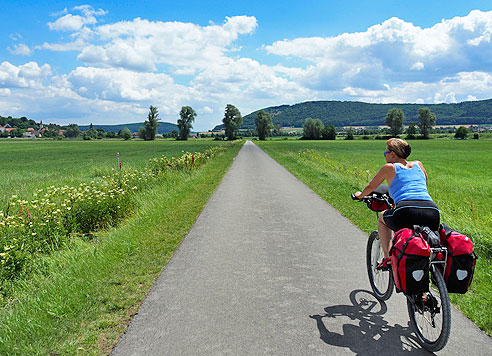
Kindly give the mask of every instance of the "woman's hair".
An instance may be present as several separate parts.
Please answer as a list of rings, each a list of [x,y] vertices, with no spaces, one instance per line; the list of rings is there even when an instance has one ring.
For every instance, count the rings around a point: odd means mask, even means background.
[[[411,148],[409,144],[405,141],[401,139],[397,138],[392,138],[386,141],[386,145],[387,145],[389,150],[392,151],[398,156],[405,159],[409,156],[411,152]]]

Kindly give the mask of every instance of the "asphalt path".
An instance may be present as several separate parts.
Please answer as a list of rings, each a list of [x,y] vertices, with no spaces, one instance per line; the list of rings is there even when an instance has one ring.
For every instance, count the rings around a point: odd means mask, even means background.
[[[430,355],[418,345],[410,327],[405,298],[396,292],[386,303],[379,303],[371,294],[365,266],[365,249],[367,236],[306,186],[251,142],[246,142],[231,167],[176,253],[163,271],[125,333],[113,351],[113,355],[283,355]],[[492,355],[492,340],[460,313],[453,309],[451,335],[447,347],[437,354],[448,355]]]

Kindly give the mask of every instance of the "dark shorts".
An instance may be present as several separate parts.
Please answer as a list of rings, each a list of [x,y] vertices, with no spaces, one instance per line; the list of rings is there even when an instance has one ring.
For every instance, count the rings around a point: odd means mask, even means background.
[[[389,228],[394,231],[397,231],[402,228],[413,228],[414,225],[428,226],[433,231],[438,231],[440,222],[440,214],[436,205],[433,201],[425,200],[404,200],[406,201],[401,201],[396,205],[394,209],[385,210],[383,217],[384,221]]]

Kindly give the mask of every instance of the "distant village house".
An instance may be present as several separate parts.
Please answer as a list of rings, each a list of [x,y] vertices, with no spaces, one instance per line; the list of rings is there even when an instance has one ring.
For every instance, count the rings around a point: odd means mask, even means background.
[[[38,138],[42,137],[46,129],[43,126],[43,124],[41,120],[38,131],[33,128],[29,128],[28,127],[27,132],[23,133],[23,137],[26,138]]]
[[[0,133],[6,132],[10,132],[9,133],[14,130],[16,129],[14,128],[13,128],[8,124],[5,126],[1,126],[0,124]]]

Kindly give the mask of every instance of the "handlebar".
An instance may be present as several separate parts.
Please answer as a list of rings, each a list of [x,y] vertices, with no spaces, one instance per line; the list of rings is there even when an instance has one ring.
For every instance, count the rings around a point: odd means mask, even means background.
[[[355,196],[355,194],[351,194],[351,199],[366,203],[369,209],[377,212],[389,209],[393,207],[393,201],[389,195],[388,190],[388,185],[380,185],[377,189],[370,193],[370,195],[361,197],[360,199]]]

